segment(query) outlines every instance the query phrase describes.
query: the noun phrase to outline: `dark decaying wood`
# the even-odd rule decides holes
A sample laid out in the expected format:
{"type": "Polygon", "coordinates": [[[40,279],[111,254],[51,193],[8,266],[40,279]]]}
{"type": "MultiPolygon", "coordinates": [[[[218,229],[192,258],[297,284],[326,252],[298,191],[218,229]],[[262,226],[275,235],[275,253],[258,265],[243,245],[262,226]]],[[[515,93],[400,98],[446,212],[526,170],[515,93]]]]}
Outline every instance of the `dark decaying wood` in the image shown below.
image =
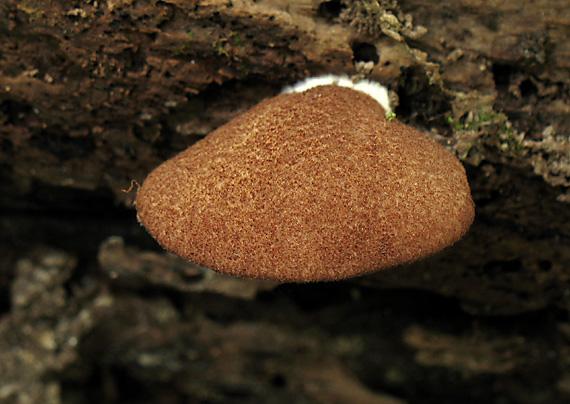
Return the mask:
{"type": "Polygon", "coordinates": [[[67,1],[7,0],[0,3],[0,402],[13,403],[530,403],[561,403],[570,401],[570,193],[570,9],[566,0],[455,1],[413,0],[250,1],[130,0],[67,1]],[[294,285],[227,278],[166,255],[137,223],[133,202],[137,186],[127,193],[133,179],[140,184],[154,167],[285,86],[303,78],[327,73],[357,75],[381,82],[390,89],[398,119],[422,131],[456,154],[466,167],[477,209],[474,226],[459,243],[439,254],[415,264],[341,282],[294,285]]]}

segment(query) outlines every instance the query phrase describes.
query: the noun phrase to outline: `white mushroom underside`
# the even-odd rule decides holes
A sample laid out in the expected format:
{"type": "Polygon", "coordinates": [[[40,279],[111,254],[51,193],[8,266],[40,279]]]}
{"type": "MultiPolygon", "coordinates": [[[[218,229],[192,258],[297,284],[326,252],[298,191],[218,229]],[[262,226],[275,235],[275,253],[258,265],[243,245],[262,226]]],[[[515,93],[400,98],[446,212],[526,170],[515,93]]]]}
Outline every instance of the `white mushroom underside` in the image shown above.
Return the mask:
{"type": "Polygon", "coordinates": [[[367,79],[363,79],[355,83],[347,75],[341,76],[332,74],[315,77],[310,77],[292,85],[288,86],[283,89],[282,93],[286,93],[303,92],[314,87],[333,84],[343,87],[351,88],[364,93],[370,96],[378,102],[385,110],[388,114],[392,112],[390,105],[388,92],[387,88],[376,82],[367,79]]]}

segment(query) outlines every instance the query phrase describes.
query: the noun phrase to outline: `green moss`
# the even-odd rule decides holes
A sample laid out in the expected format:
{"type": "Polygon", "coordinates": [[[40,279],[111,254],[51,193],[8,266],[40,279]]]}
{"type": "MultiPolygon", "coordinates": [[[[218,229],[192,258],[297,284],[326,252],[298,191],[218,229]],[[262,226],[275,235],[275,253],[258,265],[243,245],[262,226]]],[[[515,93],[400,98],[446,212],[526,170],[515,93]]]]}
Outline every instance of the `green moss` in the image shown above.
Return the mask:
{"type": "Polygon", "coordinates": [[[464,129],[463,127],[463,123],[450,116],[447,119],[450,126],[455,130],[453,131],[458,131],[464,129]]]}
{"type": "Polygon", "coordinates": [[[244,46],[241,34],[239,33],[233,33],[228,37],[219,39],[211,44],[216,55],[225,58],[229,65],[237,69],[239,77],[244,78],[247,74],[247,65],[242,56],[242,49],[244,46]]]}
{"type": "Polygon", "coordinates": [[[466,130],[475,130],[480,129],[485,126],[489,126],[496,123],[504,123],[508,120],[505,115],[494,111],[479,111],[473,114],[474,118],[458,120],[452,117],[448,117],[448,121],[449,123],[455,131],[466,130]]]}
{"type": "Polygon", "coordinates": [[[182,55],[187,54],[189,49],[190,49],[190,44],[184,44],[179,48],[173,51],[172,54],[174,56],[178,56],[182,55]]]}
{"type": "Polygon", "coordinates": [[[484,154],[483,146],[490,146],[499,149],[502,155],[514,158],[519,158],[523,156],[527,153],[528,149],[523,143],[524,134],[520,133],[514,130],[510,122],[505,114],[492,110],[481,110],[468,113],[464,119],[456,119],[451,116],[447,118],[449,124],[453,130],[458,141],[463,142],[463,147],[467,146],[465,156],[470,153],[472,148],[477,149],[479,153],[484,154]]]}
{"type": "Polygon", "coordinates": [[[234,33],[233,37],[233,41],[235,45],[238,49],[243,47],[243,43],[242,41],[241,34],[239,33],[234,33]]]}
{"type": "Polygon", "coordinates": [[[213,44],[213,47],[217,55],[220,56],[224,55],[229,58],[229,54],[225,51],[223,44],[221,42],[217,42],[213,44]]]}
{"type": "MultiPolygon", "coordinates": [[[[177,49],[172,52],[173,57],[174,56],[178,56],[183,55],[190,53],[190,51],[192,47],[192,42],[186,42],[181,46],[177,49]]],[[[195,33],[192,31],[187,31],[185,34],[188,39],[192,41],[195,37],[195,33]]]]}

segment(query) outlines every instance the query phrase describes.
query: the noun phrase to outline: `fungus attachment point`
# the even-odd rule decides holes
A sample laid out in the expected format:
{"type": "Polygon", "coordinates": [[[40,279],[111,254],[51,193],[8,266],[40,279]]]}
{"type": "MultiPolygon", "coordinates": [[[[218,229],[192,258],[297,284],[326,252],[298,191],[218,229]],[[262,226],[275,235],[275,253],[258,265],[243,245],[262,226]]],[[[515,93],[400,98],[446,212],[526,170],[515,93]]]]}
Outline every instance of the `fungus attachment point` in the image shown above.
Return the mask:
{"type": "Polygon", "coordinates": [[[262,102],[239,117],[222,126],[183,152],[159,166],[148,176],[138,193],[136,203],[139,219],[153,237],[167,250],[188,260],[229,275],[293,282],[335,280],[357,276],[416,260],[434,253],[455,242],[467,231],[474,218],[474,206],[463,166],[451,153],[425,135],[395,119],[391,121],[385,118],[390,106],[383,106],[377,96],[369,96],[362,87],[337,79],[285,90],[287,92],[262,102]]]}

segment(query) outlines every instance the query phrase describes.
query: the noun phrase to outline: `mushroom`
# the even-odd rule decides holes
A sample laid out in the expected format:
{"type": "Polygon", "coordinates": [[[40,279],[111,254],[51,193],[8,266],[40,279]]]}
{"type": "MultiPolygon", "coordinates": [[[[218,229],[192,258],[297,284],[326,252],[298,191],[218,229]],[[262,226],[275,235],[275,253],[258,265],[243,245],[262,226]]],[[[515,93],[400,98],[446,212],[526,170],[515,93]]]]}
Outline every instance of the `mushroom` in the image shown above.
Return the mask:
{"type": "Polygon", "coordinates": [[[420,259],[435,253],[459,240],[471,225],[474,217],[474,206],[463,166],[455,156],[427,136],[395,119],[388,119],[389,106],[386,90],[375,83],[363,82],[354,85],[347,79],[328,76],[313,83],[287,88],[286,92],[264,101],[221,127],[151,172],[137,194],[136,203],[139,220],[160,245],[169,251],[190,261],[228,275],[292,282],[328,281],[358,276],[420,259]]]}

